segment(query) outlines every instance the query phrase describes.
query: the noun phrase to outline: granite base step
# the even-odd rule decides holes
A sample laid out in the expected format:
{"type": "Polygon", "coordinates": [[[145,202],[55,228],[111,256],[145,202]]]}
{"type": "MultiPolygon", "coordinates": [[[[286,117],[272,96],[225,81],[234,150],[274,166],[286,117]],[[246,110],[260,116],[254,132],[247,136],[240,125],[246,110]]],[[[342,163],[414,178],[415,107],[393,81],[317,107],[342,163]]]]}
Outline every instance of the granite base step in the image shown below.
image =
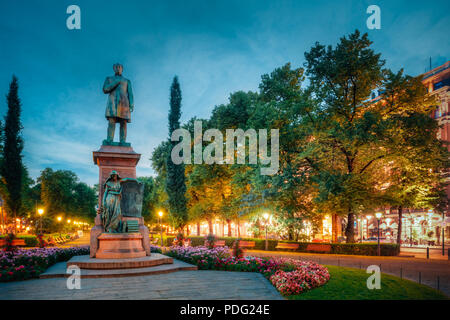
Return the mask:
{"type": "MultiPolygon", "coordinates": [[[[136,268],[114,269],[80,269],[81,273],[80,278],[102,278],[125,277],[152,275],[168,273],[180,271],[187,271],[198,270],[197,266],[173,259],[173,263],[147,267],[136,268]]],[[[61,262],[56,264],[40,275],[40,278],[46,279],[47,278],[62,278],[71,276],[73,273],[66,273],[67,267],[65,262],[61,262]]]]}
{"type": "Polygon", "coordinates": [[[97,270],[102,269],[117,269],[140,268],[151,267],[166,264],[173,264],[173,258],[157,253],[152,253],[151,256],[139,257],[140,258],[117,259],[106,259],[90,258],[89,255],[75,256],[70,259],[67,263],[67,267],[73,265],[77,266],[82,269],[93,269],[97,270]]]}

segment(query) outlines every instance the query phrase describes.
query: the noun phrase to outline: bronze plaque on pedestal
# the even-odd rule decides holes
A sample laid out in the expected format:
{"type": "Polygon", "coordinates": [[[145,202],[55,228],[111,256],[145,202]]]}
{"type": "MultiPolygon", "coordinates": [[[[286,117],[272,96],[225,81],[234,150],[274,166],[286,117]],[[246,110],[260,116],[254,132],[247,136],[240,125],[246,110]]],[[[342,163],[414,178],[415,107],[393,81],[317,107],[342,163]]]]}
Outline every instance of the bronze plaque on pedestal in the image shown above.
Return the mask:
{"type": "Polygon", "coordinates": [[[134,179],[123,179],[121,183],[122,188],[122,192],[121,205],[122,216],[127,217],[142,217],[142,207],[143,197],[144,185],[140,183],[134,179]]]}

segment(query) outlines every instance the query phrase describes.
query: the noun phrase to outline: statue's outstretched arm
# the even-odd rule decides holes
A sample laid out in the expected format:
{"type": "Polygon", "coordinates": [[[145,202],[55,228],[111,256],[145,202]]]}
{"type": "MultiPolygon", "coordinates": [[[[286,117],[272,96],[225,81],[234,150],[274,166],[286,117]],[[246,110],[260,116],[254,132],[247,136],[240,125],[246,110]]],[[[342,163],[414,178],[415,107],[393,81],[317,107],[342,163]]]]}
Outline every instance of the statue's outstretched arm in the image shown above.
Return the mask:
{"type": "Polygon", "coordinates": [[[132,82],[128,80],[128,87],[127,85],[128,91],[128,97],[129,101],[130,111],[133,111],[134,107],[134,100],[132,88],[131,83],[132,82]]]}
{"type": "Polygon", "coordinates": [[[106,94],[111,92],[112,91],[119,85],[120,81],[120,79],[115,77],[107,77],[105,80],[103,88],[103,92],[106,94]]]}

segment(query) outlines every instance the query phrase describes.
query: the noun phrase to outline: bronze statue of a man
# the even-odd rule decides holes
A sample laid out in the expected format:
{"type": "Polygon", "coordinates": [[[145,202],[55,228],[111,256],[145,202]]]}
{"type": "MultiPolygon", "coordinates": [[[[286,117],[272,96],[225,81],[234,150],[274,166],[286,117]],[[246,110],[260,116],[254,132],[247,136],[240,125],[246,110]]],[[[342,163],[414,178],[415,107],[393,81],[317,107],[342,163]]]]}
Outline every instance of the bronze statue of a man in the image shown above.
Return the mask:
{"type": "Polygon", "coordinates": [[[127,123],[131,122],[130,115],[134,108],[133,94],[130,80],[129,80],[122,76],[123,68],[121,64],[116,63],[112,66],[115,73],[114,76],[107,77],[104,83],[103,90],[104,94],[109,94],[105,115],[109,123],[107,133],[107,138],[104,142],[104,144],[113,144],[115,128],[116,123],[120,123],[120,145],[126,144],[127,128],[127,123]]]}

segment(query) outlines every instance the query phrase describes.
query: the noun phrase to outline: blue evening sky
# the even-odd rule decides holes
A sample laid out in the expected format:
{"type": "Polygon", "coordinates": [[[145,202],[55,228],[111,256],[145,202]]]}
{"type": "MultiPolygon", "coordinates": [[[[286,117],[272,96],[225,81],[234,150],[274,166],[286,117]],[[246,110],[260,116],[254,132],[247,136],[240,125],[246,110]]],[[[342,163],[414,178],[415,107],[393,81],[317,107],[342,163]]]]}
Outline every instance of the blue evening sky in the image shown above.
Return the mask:
{"type": "MultiPolygon", "coordinates": [[[[387,61],[387,66],[395,70],[403,67],[408,74],[415,75],[425,72],[431,56],[433,68],[450,59],[450,43],[448,33],[450,22],[450,1],[250,1],[246,0],[208,1],[150,1],[138,0],[118,1],[70,0],[12,1],[0,0],[0,94],[5,97],[12,74],[18,75],[23,109],[24,161],[34,179],[46,167],[72,170],[85,182],[92,185],[98,181],[98,169],[92,161],[92,151],[98,149],[106,134],[106,121],[104,117],[106,98],[101,89],[105,77],[113,74],[112,63],[119,62],[124,65],[124,76],[132,81],[135,98],[135,108],[129,128],[128,139],[136,151],[143,154],[137,169],[138,176],[154,175],[149,159],[152,151],[168,134],[167,123],[170,84],[174,75],[179,75],[183,95],[182,122],[194,116],[207,118],[215,105],[226,103],[230,93],[239,90],[257,90],[261,75],[290,61],[294,67],[303,66],[305,52],[317,41],[323,44],[335,44],[340,37],[358,29],[369,34],[374,43],[374,47],[387,61]],[[66,9],[71,3],[81,7],[81,30],[67,30],[66,25],[66,9]],[[381,30],[368,30],[366,26],[366,7],[376,3],[381,9],[381,30]]],[[[2,98],[0,104],[1,116],[6,112],[6,101],[2,98]]]]}

